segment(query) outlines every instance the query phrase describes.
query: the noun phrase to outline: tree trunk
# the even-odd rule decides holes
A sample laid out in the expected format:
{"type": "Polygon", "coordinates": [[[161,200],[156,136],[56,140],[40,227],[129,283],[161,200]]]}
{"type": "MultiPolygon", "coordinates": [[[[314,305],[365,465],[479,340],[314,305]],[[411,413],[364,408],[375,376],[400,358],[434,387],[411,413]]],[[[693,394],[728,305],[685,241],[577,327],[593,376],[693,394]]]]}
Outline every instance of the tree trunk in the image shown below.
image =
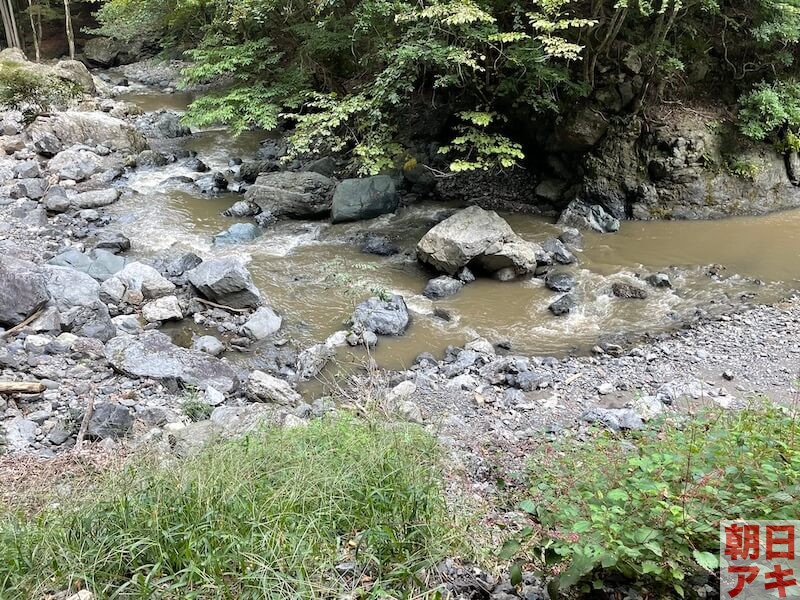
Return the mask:
{"type": "Polygon", "coordinates": [[[37,63],[40,62],[40,39],[38,34],[33,12],[33,5],[32,0],[28,0],[28,9],[35,54],[35,59],[37,63]]]}
{"type": "Polygon", "coordinates": [[[5,32],[7,45],[12,48],[21,48],[20,36],[17,27],[12,0],[0,0],[0,15],[2,16],[3,26],[5,32]]]}
{"type": "Polygon", "coordinates": [[[75,60],[75,47],[74,36],[71,17],[70,6],[70,0],[64,0],[66,33],[69,46],[69,55],[71,60],[75,60]]]}

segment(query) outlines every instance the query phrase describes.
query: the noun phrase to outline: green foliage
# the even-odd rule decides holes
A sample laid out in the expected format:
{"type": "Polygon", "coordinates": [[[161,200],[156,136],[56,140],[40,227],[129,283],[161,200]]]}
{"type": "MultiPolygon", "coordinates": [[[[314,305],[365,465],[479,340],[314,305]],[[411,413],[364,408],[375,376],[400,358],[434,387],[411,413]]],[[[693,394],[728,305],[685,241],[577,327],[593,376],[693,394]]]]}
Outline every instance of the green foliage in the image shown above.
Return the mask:
{"type": "Polygon", "coordinates": [[[800,498],[800,424],[795,417],[775,408],[736,412],[708,413],[696,419],[662,423],[659,427],[624,438],[601,432],[589,441],[567,440],[531,458],[531,497],[519,505],[547,532],[538,538],[526,537],[511,539],[504,548],[505,558],[515,557],[536,560],[536,556],[545,556],[546,569],[557,565],[556,587],[566,588],[578,582],[585,584],[592,576],[621,575],[645,584],[651,582],[684,594],[684,580],[698,571],[712,571],[717,565],[719,521],[725,519],[792,519],[800,498]]]}
{"type": "Polygon", "coordinates": [[[213,445],[197,456],[178,463],[140,462],[63,506],[54,506],[30,519],[8,515],[0,518],[0,594],[5,599],[44,597],[48,591],[82,585],[93,591],[96,597],[177,599],[362,597],[371,592],[399,597],[416,588],[415,573],[442,559],[455,535],[442,498],[435,440],[416,426],[387,426],[341,417],[316,421],[306,428],[286,429],[274,428],[213,445]],[[339,577],[333,567],[350,560],[371,577],[339,577]]]}
{"type": "Polygon", "coordinates": [[[54,106],[64,105],[78,95],[78,87],[74,84],[48,74],[45,69],[13,61],[5,61],[0,64],[0,107],[5,109],[20,110],[28,121],[32,121],[37,115],[48,111],[54,106]]]}
{"type": "Polygon", "coordinates": [[[740,159],[731,159],[726,162],[725,167],[729,173],[751,181],[755,180],[758,175],[763,172],[764,166],[762,162],[746,159],[738,158],[740,159]]]}
{"type": "Polygon", "coordinates": [[[756,140],[764,140],[770,138],[783,139],[791,132],[800,131],[800,85],[795,81],[783,81],[770,84],[760,83],[754,90],[740,98],[739,119],[741,131],[747,136],[756,140]]]}
{"type": "Polygon", "coordinates": [[[211,417],[212,407],[200,397],[197,392],[190,392],[180,406],[182,411],[192,422],[202,421],[211,417]]]}

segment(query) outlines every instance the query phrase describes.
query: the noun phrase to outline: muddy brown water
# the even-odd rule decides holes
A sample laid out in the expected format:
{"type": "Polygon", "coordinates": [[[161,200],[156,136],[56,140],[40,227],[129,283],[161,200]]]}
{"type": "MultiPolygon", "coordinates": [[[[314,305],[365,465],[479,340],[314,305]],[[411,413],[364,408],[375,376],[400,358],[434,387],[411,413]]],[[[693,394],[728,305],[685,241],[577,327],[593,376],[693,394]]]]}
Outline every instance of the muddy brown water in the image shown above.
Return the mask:
{"type": "MultiPolygon", "coordinates": [[[[450,299],[433,302],[420,295],[430,274],[413,260],[414,245],[431,225],[458,207],[439,203],[422,203],[371,221],[332,225],[326,222],[284,222],[270,228],[252,243],[215,247],[210,239],[237,221],[219,214],[242,196],[231,194],[213,196],[163,189],[159,182],[173,175],[190,174],[179,163],[155,170],[141,170],[130,175],[128,185],[138,193],[114,206],[121,230],[133,239],[133,252],[146,256],[161,252],[194,251],[203,257],[235,255],[248,261],[248,268],[273,307],[284,316],[284,335],[307,347],[343,327],[355,304],[382,289],[402,294],[412,312],[412,324],[405,336],[381,339],[374,356],[383,367],[407,367],[421,351],[439,355],[448,344],[460,345],[479,334],[492,341],[509,340],[516,352],[539,355],[556,355],[588,349],[599,341],[624,334],[654,333],[677,327],[698,310],[723,311],[742,301],[773,302],[800,286],[800,211],[718,221],[670,222],[623,222],[620,233],[609,235],[585,233],[585,249],[578,253],[579,264],[563,268],[576,274],[579,308],[567,317],[553,317],[546,307],[559,296],[534,278],[507,283],[481,278],[450,299]],[[674,288],[663,290],[650,289],[647,300],[624,300],[613,297],[609,288],[615,280],[646,285],[639,278],[658,271],[669,272],[674,288]],[[368,231],[386,235],[404,250],[400,255],[388,258],[362,254],[353,238],[368,231]],[[723,266],[719,279],[707,276],[707,265],[723,266]],[[452,316],[449,322],[433,314],[438,307],[452,316]]],[[[251,157],[266,134],[254,131],[234,139],[221,130],[202,131],[182,143],[213,168],[226,168],[230,156],[251,157]]],[[[523,238],[536,241],[558,234],[560,230],[547,220],[526,215],[503,215],[523,238]]],[[[150,93],[125,97],[150,111],[166,106],[179,109],[188,97],[170,103],[150,93]]]]}

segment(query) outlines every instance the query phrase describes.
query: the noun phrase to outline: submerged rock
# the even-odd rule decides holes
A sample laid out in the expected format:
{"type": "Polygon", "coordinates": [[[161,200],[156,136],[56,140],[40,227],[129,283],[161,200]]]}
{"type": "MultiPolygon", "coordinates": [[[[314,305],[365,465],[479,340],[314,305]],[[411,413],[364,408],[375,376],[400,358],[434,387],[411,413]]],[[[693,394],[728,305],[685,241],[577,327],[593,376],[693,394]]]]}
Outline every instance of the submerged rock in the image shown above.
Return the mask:
{"type": "Polygon", "coordinates": [[[225,232],[218,234],[213,237],[213,243],[216,245],[236,244],[249,242],[254,240],[264,232],[258,226],[251,223],[237,223],[230,226],[225,232]]]}
{"type": "Polygon", "coordinates": [[[423,292],[424,296],[431,299],[439,299],[451,296],[459,292],[464,285],[462,281],[445,275],[434,278],[428,281],[423,292]]]}
{"type": "Polygon", "coordinates": [[[392,295],[389,299],[384,299],[373,297],[358,305],[351,319],[354,326],[360,326],[365,330],[381,335],[402,335],[408,327],[410,319],[407,307],[402,296],[392,295]]]}
{"type": "Polygon", "coordinates": [[[361,246],[361,251],[367,254],[372,254],[380,256],[391,256],[399,253],[400,251],[399,247],[387,238],[376,234],[367,234],[364,239],[361,246]]]}
{"type": "Polygon", "coordinates": [[[393,180],[388,176],[382,175],[372,177],[355,179],[347,179],[338,184],[333,195],[331,211],[333,223],[370,219],[385,214],[395,212],[399,203],[399,198],[393,180]]]}
{"type": "Polygon", "coordinates": [[[561,316],[569,313],[576,308],[577,304],[573,295],[568,293],[558,298],[557,300],[550,304],[548,308],[550,312],[557,316],[561,316]]]}
{"type": "Polygon", "coordinates": [[[647,291],[634,285],[618,282],[612,283],[612,292],[615,297],[626,299],[646,299],[648,295],[647,291]]]}
{"type": "Polygon", "coordinates": [[[155,331],[146,331],[138,336],[120,335],[108,341],[105,348],[105,354],[107,359],[115,369],[131,377],[150,378],[168,382],[194,386],[202,389],[211,386],[225,394],[233,390],[238,386],[238,379],[234,370],[227,364],[203,352],[177,347],[165,334],[155,331]]]}

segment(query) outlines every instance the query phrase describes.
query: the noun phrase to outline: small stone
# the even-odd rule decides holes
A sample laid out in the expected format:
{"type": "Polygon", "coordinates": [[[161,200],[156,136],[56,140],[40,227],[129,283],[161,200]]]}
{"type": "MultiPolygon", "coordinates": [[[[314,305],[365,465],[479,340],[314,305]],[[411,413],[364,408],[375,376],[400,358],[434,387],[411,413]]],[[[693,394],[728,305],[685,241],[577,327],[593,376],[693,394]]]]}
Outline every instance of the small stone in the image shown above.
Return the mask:
{"type": "Polygon", "coordinates": [[[150,323],[174,320],[181,320],[183,316],[178,300],[176,296],[164,296],[144,305],[142,309],[142,316],[150,323]]]}
{"type": "Polygon", "coordinates": [[[726,381],[731,381],[735,378],[735,374],[732,371],[728,370],[724,370],[722,374],[723,379],[728,380],[726,381]]]}
{"type": "Polygon", "coordinates": [[[653,287],[658,288],[671,288],[672,284],[669,276],[663,273],[656,273],[650,275],[646,277],[645,281],[653,287]]]}
{"type": "Polygon", "coordinates": [[[600,395],[607,395],[613,393],[615,390],[614,386],[610,383],[606,382],[598,386],[597,390],[600,395]]]}

